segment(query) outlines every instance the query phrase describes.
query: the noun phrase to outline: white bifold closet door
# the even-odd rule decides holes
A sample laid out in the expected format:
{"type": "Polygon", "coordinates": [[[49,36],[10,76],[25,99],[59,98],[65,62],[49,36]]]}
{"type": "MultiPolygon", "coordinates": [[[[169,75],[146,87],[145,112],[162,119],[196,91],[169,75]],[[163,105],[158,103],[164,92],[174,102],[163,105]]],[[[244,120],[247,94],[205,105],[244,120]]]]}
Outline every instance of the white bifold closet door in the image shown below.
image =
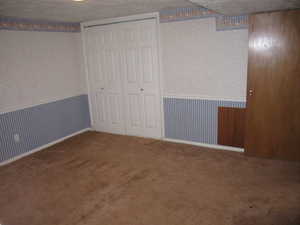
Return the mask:
{"type": "Polygon", "coordinates": [[[93,125],[96,130],[108,132],[148,137],[161,138],[161,110],[160,81],[159,76],[156,19],[148,19],[146,20],[138,21],[91,27],[85,29],[86,49],[90,87],[90,95],[93,119],[93,125]]]}
{"type": "Polygon", "coordinates": [[[117,39],[117,33],[108,27],[95,27],[87,29],[86,38],[86,49],[88,65],[89,84],[90,90],[90,96],[93,120],[93,126],[96,130],[113,133],[124,134],[125,130],[124,111],[122,91],[121,66],[121,51],[118,47],[117,39]]]}

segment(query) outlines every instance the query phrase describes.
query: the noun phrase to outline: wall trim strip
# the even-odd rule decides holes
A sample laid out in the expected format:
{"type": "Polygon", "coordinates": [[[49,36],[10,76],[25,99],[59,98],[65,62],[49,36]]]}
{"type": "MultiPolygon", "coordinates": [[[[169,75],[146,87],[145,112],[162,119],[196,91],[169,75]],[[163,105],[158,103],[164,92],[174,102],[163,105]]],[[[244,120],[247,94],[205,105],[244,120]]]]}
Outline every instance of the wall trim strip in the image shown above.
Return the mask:
{"type": "Polygon", "coordinates": [[[209,144],[197,142],[181,140],[168,138],[163,138],[164,141],[177,143],[188,144],[203,147],[210,148],[218,150],[232,151],[237,152],[244,152],[244,148],[240,148],[228,146],[221,145],[209,144]]]}
{"type": "Polygon", "coordinates": [[[29,104],[23,105],[21,105],[4,108],[2,110],[0,107],[0,115],[16,111],[37,106],[44,104],[48,104],[49,103],[58,101],[63,100],[69,98],[82,96],[80,95],[88,95],[85,93],[81,93],[83,94],[68,95],[57,97],[50,98],[46,99],[40,100],[38,102],[28,105],[29,104]]]}
{"type": "Polygon", "coordinates": [[[80,23],[64,22],[51,21],[41,20],[29,19],[10,17],[2,17],[4,16],[0,17],[0,30],[6,30],[27,31],[34,31],[55,32],[80,32],[80,23]]]}
{"type": "Polygon", "coordinates": [[[227,101],[242,102],[246,102],[246,97],[230,98],[218,97],[202,95],[188,95],[182,94],[184,95],[172,94],[166,94],[162,96],[164,97],[162,98],[168,98],[185,99],[203,100],[208,100],[223,101],[227,101]]]}
{"type": "Polygon", "coordinates": [[[49,147],[64,141],[72,137],[80,134],[91,130],[91,128],[86,128],[71,134],[52,142],[39,147],[32,150],[28,152],[26,152],[20,155],[14,157],[5,161],[1,162],[0,161],[0,166],[3,166],[11,163],[15,161],[30,155],[34,153],[45,149],[49,147]]]}

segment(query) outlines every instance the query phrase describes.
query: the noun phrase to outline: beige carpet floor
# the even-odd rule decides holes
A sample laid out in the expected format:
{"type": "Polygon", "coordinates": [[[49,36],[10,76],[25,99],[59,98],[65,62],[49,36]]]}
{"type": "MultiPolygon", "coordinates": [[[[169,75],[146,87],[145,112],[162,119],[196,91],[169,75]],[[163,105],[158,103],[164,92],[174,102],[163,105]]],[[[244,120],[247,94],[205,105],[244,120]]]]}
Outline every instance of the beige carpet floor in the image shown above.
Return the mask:
{"type": "Polygon", "coordinates": [[[172,143],[149,139],[92,132],[88,132],[0,168],[0,224],[5,225],[187,225],[300,225],[300,164],[295,162],[287,162],[246,157],[241,153],[208,149],[188,145],[172,143]]]}

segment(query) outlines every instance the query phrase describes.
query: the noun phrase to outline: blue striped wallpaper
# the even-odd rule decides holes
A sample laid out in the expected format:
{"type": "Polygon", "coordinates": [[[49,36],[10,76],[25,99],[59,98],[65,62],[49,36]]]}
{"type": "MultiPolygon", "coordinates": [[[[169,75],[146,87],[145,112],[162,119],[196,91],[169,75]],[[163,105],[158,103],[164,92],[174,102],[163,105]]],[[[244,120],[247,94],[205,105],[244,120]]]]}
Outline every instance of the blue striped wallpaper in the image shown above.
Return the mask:
{"type": "Polygon", "coordinates": [[[232,107],[245,108],[245,102],[232,101],[212,100],[190,99],[168,98],[164,98],[164,109],[165,131],[165,137],[174,139],[190,141],[211,144],[217,144],[217,136],[218,130],[217,126],[218,114],[218,107],[221,106],[232,107]]]}
{"type": "Polygon", "coordinates": [[[24,109],[3,114],[0,115],[0,162],[7,160],[30,151],[34,149],[54,141],[86,128],[90,128],[90,121],[87,94],[73,97],[24,109]],[[14,141],[14,134],[19,134],[20,138],[19,142],[14,141]]]}
{"type": "MultiPolygon", "coordinates": [[[[86,128],[90,128],[90,121],[87,95],[82,95],[20,110],[3,114],[0,115],[0,163],[54,141],[86,128]],[[20,138],[19,142],[14,142],[14,134],[19,134],[20,138]]],[[[164,97],[164,104],[165,137],[174,139],[213,144],[217,144],[217,129],[218,107],[221,106],[245,108],[245,102],[233,101],[212,100],[190,99],[164,97]]]]}

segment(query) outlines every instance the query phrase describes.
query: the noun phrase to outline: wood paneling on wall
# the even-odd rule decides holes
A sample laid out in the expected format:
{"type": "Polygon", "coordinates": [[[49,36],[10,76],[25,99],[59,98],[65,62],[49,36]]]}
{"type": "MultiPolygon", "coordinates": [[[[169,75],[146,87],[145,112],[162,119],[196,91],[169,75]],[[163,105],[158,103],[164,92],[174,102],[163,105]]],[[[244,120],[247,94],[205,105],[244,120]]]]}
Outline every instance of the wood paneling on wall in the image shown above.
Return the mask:
{"type": "Polygon", "coordinates": [[[245,110],[246,109],[242,108],[218,107],[218,144],[223,145],[237,147],[244,147],[244,143],[245,117],[245,110]]]}

